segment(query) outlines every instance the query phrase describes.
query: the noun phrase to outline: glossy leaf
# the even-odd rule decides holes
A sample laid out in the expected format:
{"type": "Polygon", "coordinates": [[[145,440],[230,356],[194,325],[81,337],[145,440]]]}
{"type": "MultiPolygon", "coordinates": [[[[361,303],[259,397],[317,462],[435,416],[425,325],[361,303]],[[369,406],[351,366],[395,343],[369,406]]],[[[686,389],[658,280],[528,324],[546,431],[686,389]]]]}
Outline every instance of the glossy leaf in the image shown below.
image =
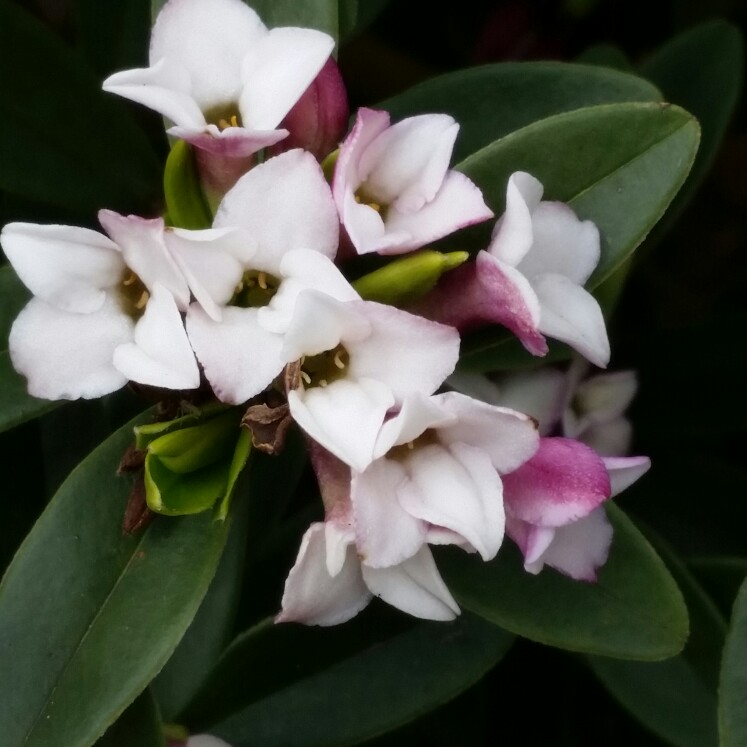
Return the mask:
{"type": "MultiPolygon", "coordinates": [[[[697,150],[699,132],[697,123],[688,113],[672,105],[627,103],[592,107],[548,118],[511,134],[479,151],[457,166],[480,186],[488,204],[498,216],[503,212],[507,179],[516,170],[529,171],[545,185],[545,198],[569,203],[580,218],[594,221],[601,233],[601,259],[586,288],[593,289],[623,264],[659,219],[685,179],[697,150]]],[[[477,344],[466,346],[464,365],[485,370],[502,365],[500,345],[505,343],[506,333],[497,327],[493,341],[488,334],[481,336],[477,344]]],[[[483,234],[481,246],[486,246],[488,237],[483,234]]]]}
{"type": "Polygon", "coordinates": [[[718,743],[717,716],[717,689],[720,661],[726,630],[725,620],[705,592],[676,555],[658,540],[656,545],[681,588],[688,606],[691,632],[683,652],[677,656],[662,662],[634,662],[595,657],[589,659],[590,666],[614,697],[645,725],[670,743],[679,747],[716,747],[718,743]]]}
{"type": "Polygon", "coordinates": [[[197,167],[192,149],[185,141],[176,140],[169,153],[164,172],[164,191],[168,216],[171,225],[192,230],[209,228],[212,224],[213,217],[201,186],[197,167]]]}
{"type": "MultiPolygon", "coordinates": [[[[239,638],[229,649],[202,691],[223,714],[230,708],[232,715],[218,724],[209,724],[209,731],[222,737],[235,747],[255,745],[293,747],[353,744],[390,730],[446,702],[481,678],[507,652],[513,636],[477,618],[466,615],[451,624],[419,623],[402,632],[382,631],[369,619],[334,629],[310,628],[289,624],[274,626],[268,621],[239,638]]],[[[193,725],[188,712],[187,723],[193,725]]]]}
{"type": "Polygon", "coordinates": [[[47,747],[52,744],[79,747],[90,746],[135,698],[165,663],[192,620],[218,564],[226,538],[228,522],[213,523],[211,515],[173,519],[158,518],[137,535],[122,535],[121,523],[131,486],[128,479],[116,476],[117,464],[132,439],[133,421],[120,429],[82,462],[61,487],[18,552],[0,586],[0,720],[7,743],[27,747],[47,747]]]}
{"type": "Polygon", "coordinates": [[[644,660],[661,660],[681,652],[688,634],[687,610],[679,589],[659,557],[629,519],[616,507],[610,505],[608,513],[615,531],[609,559],[599,573],[598,582],[593,584],[572,580],[548,568],[536,576],[525,572],[518,552],[508,541],[495,560],[485,563],[478,558],[455,550],[445,551],[439,566],[450,590],[463,607],[508,630],[541,643],[576,651],[614,657],[644,660]]]}
{"type": "Polygon", "coordinates": [[[747,581],[741,588],[734,605],[728,634],[724,650],[719,692],[719,730],[721,747],[744,747],[747,743],[747,668],[745,664],[747,660],[747,581]]]}
{"type": "Polygon", "coordinates": [[[4,82],[0,91],[0,117],[3,123],[3,136],[0,142],[0,189],[37,201],[92,214],[103,206],[121,211],[148,209],[160,193],[158,163],[143,133],[131,118],[125,104],[102,92],[99,81],[83,63],[79,56],[43,25],[15,4],[4,0],[0,5],[0,79],[4,82]]]}
{"type": "Polygon", "coordinates": [[[96,747],[166,747],[159,712],[151,691],[147,689],[138,697],[96,743],[96,747]]]}
{"type": "Polygon", "coordinates": [[[668,213],[668,218],[673,218],[691,197],[711,165],[721,143],[742,89],[744,62],[744,42],[740,29],[725,20],[714,20],[689,29],[668,42],[644,62],[639,72],[659,87],[667,100],[688,110],[697,118],[703,132],[699,151],[686,185],[677,197],[675,203],[668,213]]]}
{"type": "Polygon", "coordinates": [[[381,103],[379,107],[391,112],[393,120],[424,113],[441,112],[450,114],[461,124],[453,159],[455,164],[498,139],[538,121],[557,114],[605,103],[661,101],[661,94],[653,85],[639,77],[611,70],[576,64],[549,62],[525,62],[492,64],[454,72],[431,79],[381,103]]]}

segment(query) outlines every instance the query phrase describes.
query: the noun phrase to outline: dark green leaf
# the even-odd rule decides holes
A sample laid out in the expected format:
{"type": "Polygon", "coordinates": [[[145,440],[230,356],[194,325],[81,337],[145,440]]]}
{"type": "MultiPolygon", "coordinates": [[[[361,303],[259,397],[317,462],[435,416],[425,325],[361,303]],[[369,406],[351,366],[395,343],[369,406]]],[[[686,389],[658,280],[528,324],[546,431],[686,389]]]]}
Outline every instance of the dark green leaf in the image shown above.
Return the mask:
{"type": "MultiPolygon", "coordinates": [[[[569,203],[581,218],[594,221],[601,233],[601,259],[587,286],[592,290],[623,264],[659,219],[685,179],[694,158],[698,142],[698,124],[687,112],[670,105],[629,103],[597,106],[551,117],[513,133],[477,152],[457,167],[475,181],[482,190],[487,202],[498,216],[503,212],[508,177],[516,170],[529,171],[545,185],[545,197],[569,203]]],[[[499,328],[492,344],[489,336],[482,336],[479,345],[465,349],[463,364],[469,367],[486,369],[499,367],[502,361],[500,346],[506,338],[499,328]]],[[[488,238],[484,235],[481,246],[486,246],[488,238]]]]}
{"type": "Polygon", "coordinates": [[[716,20],[691,28],[665,44],[641,66],[640,73],[659,87],[667,100],[688,110],[698,119],[702,132],[700,148],[686,185],[677,197],[667,216],[674,217],[691,197],[712,163],[733,113],[742,87],[744,63],[744,45],[741,32],[737,27],[723,20],[716,20]]]}
{"type": "Polygon", "coordinates": [[[338,9],[338,0],[304,0],[300,2],[296,0],[251,0],[247,3],[257,12],[268,27],[289,26],[296,26],[314,28],[325,32],[337,39],[339,30],[338,9]]]}
{"type": "Polygon", "coordinates": [[[641,78],[616,71],[575,64],[547,62],[501,63],[467,69],[433,78],[381,103],[380,107],[391,112],[394,120],[422,113],[443,112],[452,115],[461,126],[455,149],[453,161],[458,162],[498,139],[535,122],[557,114],[600,104],[622,102],[661,101],[661,95],[655,87],[641,78]]]}
{"type": "Polygon", "coordinates": [[[652,538],[682,590],[689,609],[691,634],[682,654],[662,662],[631,662],[598,657],[588,659],[591,667],[615,698],[645,725],[670,743],[682,747],[709,747],[718,745],[717,712],[717,687],[721,655],[726,631],[725,620],[679,558],[657,538],[652,538]]]}
{"type": "Polygon", "coordinates": [[[420,623],[403,632],[384,635],[367,621],[368,625],[347,624],[353,630],[309,628],[288,624],[274,626],[268,622],[249,631],[233,644],[202,691],[236,710],[231,717],[209,729],[236,747],[254,745],[291,747],[354,744],[394,728],[446,702],[481,678],[507,651],[513,636],[468,614],[451,624],[420,623]]]}
{"type": "Polygon", "coordinates": [[[0,433],[41,415],[57,406],[59,402],[38,399],[28,394],[25,379],[14,371],[9,354],[7,350],[0,352],[0,433]]]}
{"type": "Polygon", "coordinates": [[[514,547],[503,547],[496,559],[487,563],[460,551],[447,551],[439,564],[449,588],[463,607],[515,633],[539,642],[566,649],[619,658],[658,660],[676,655],[683,647],[688,634],[687,610],[678,587],[660,559],[631,521],[616,507],[610,505],[608,513],[615,530],[610,556],[594,584],[574,581],[548,568],[535,577],[525,572],[518,552],[514,547]]]}
{"type": "Polygon", "coordinates": [[[18,314],[30,298],[31,294],[19,279],[11,266],[0,267],[0,352],[8,349],[7,341],[12,324],[18,314]]]}
{"type": "Polygon", "coordinates": [[[145,690],[124,712],[97,743],[95,747],[165,747],[165,741],[158,709],[150,690],[145,690]]]}
{"type": "Polygon", "coordinates": [[[133,421],[120,429],[87,458],[64,483],[16,555],[0,586],[0,720],[7,743],[20,747],[47,747],[52,744],[79,747],[91,745],[133,700],[165,663],[193,618],[217,566],[226,538],[228,522],[213,523],[210,514],[176,519],[157,518],[136,536],[123,535],[121,525],[131,486],[128,479],[116,476],[117,463],[132,440],[133,421]]]}
{"type": "Polygon", "coordinates": [[[50,31],[15,4],[0,0],[0,78],[3,82],[0,98],[0,116],[3,122],[3,137],[0,143],[0,188],[27,198],[92,214],[104,206],[122,211],[150,209],[153,201],[160,193],[160,168],[143,132],[135,125],[123,103],[102,92],[99,82],[83,64],[79,57],[50,31]]]}
{"type": "Polygon", "coordinates": [[[719,730],[721,747],[745,747],[747,743],[747,667],[745,663],[747,659],[747,581],[742,586],[735,602],[724,651],[719,693],[719,730]]]}

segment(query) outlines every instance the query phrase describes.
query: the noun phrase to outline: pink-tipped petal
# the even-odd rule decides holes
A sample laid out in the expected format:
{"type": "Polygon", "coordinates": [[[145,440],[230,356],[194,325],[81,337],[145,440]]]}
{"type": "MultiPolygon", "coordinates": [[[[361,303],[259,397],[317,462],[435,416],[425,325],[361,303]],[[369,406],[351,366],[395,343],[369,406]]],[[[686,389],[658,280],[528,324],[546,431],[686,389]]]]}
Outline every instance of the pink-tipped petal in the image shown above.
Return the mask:
{"type": "Polygon", "coordinates": [[[599,304],[594,297],[583,288],[564,276],[547,274],[536,277],[533,282],[533,287],[539,301],[541,309],[539,329],[544,335],[557,339],[568,344],[597,366],[605,367],[610,359],[610,347],[605,324],[599,304]]]}
{"type": "Polygon", "coordinates": [[[596,267],[600,258],[600,241],[598,228],[590,221],[582,221],[578,219],[572,209],[563,203],[546,201],[539,204],[532,214],[532,223],[534,239],[531,250],[518,265],[518,269],[529,279],[541,274],[561,274],[579,285],[583,285],[596,267]]]}
{"type": "Polygon", "coordinates": [[[461,228],[493,218],[493,212],[486,206],[481,190],[469,179],[457,171],[449,171],[445,176],[441,187],[432,200],[415,212],[400,211],[395,205],[390,208],[386,218],[386,231],[388,236],[408,236],[405,240],[396,241],[392,238],[389,246],[383,245],[378,251],[383,254],[398,254],[408,252],[448,235],[461,228]]]}
{"type": "Polygon", "coordinates": [[[405,469],[396,461],[384,458],[376,460],[361,473],[354,473],[351,484],[351,496],[355,523],[356,543],[361,560],[368,566],[378,568],[396,565],[413,556],[426,540],[426,524],[403,507],[398,499],[402,487],[408,480],[405,469]]]}
{"type": "Polygon", "coordinates": [[[610,496],[610,481],[601,458],[590,448],[579,442],[563,438],[542,438],[536,454],[517,470],[503,477],[504,497],[507,509],[514,516],[535,526],[554,527],[566,525],[588,515],[610,496]]]}
{"type": "Polygon", "coordinates": [[[298,100],[321,70],[334,48],[334,40],[329,35],[313,29],[292,27],[273,28],[254,43],[245,56],[241,71],[243,87],[239,102],[244,127],[254,129],[268,129],[275,128],[298,100]]]}
{"type": "MultiPolygon", "coordinates": [[[[229,127],[222,130],[212,123],[201,127],[173,126],[168,131],[169,135],[184,140],[200,150],[212,155],[214,158],[245,159],[262,149],[276,144],[287,136],[287,131],[282,129],[266,130],[252,130],[242,127],[229,127]]],[[[204,170],[206,164],[204,159],[201,164],[204,170]]]]}
{"type": "Polygon", "coordinates": [[[377,381],[365,379],[354,382],[342,379],[323,387],[315,387],[303,392],[296,390],[288,393],[288,401],[293,418],[305,432],[329,451],[358,472],[364,471],[373,460],[373,452],[376,438],[387,411],[393,406],[394,400],[388,387],[377,381]]]}
{"type": "Polygon", "coordinates": [[[515,470],[534,455],[537,451],[540,441],[535,422],[528,416],[507,408],[492,406],[456,392],[448,392],[434,396],[443,409],[455,417],[454,423],[443,425],[439,430],[439,438],[442,442],[450,445],[460,443],[471,445],[482,450],[490,457],[493,467],[501,474],[515,470]]]}
{"type": "Polygon", "coordinates": [[[651,463],[650,459],[645,456],[634,456],[632,457],[604,457],[602,460],[609,474],[611,486],[611,495],[614,496],[626,489],[634,483],[650,469],[651,463]]]}
{"type": "Polygon", "coordinates": [[[24,223],[10,223],[3,228],[0,238],[6,256],[21,280],[36,297],[63,311],[78,313],[91,313],[103,307],[107,297],[107,291],[119,283],[124,277],[125,266],[117,245],[103,235],[88,229],[57,225],[40,225],[24,223]]]}
{"type": "Polygon", "coordinates": [[[455,328],[433,322],[387,305],[364,301],[350,302],[350,306],[369,322],[371,329],[370,335],[349,345],[350,361],[350,375],[355,378],[368,377],[384,382],[392,391],[397,400],[401,401],[411,393],[418,392],[429,394],[436,390],[453,371],[458,359],[460,339],[455,328]]]}
{"type": "Polygon", "coordinates": [[[28,379],[28,390],[31,395],[42,399],[55,400],[61,399],[96,398],[117,390],[127,382],[127,378],[113,366],[112,357],[116,348],[132,338],[134,324],[113,299],[108,298],[97,311],[87,314],[65,312],[38,299],[32,299],[20,313],[13,324],[9,337],[9,353],[15,369],[28,379]]]}
{"type": "Polygon", "coordinates": [[[200,373],[180,314],[173,296],[164,287],[157,283],[153,289],[143,315],[134,327],[133,342],[120,345],[114,352],[113,365],[130,380],[146,385],[177,390],[196,389],[200,384],[200,373]]]}
{"type": "Polygon", "coordinates": [[[413,485],[399,493],[399,501],[409,514],[428,523],[451,530],[468,541],[486,561],[495,556],[503,540],[504,528],[504,516],[501,481],[487,454],[481,450],[463,443],[454,443],[447,448],[438,444],[416,447],[403,463],[413,485]]]}
{"type": "Polygon", "coordinates": [[[298,622],[309,625],[329,626],[339,624],[352,618],[368,604],[371,594],[364,583],[361,575],[360,564],[356,556],[354,545],[348,545],[344,565],[333,578],[327,570],[325,528],[324,523],[316,523],[311,525],[303,537],[297,559],[286,580],[281,605],[281,611],[276,618],[276,622],[298,622]]]}
{"type": "Polygon", "coordinates": [[[257,253],[254,258],[255,267],[275,274],[285,253],[294,249],[307,249],[319,252],[331,258],[335,256],[339,239],[339,222],[330,191],[320,167],[311,154],[298,150],[292,150],[270,159],[247,173],[226,195],[220,205],[215,218],[214,227],[245,228],[250,232],[257,244],[257,253]]]}
{"type": "Polygon", "coordinates": [[[400,564],[389,568],[377,569],[362,565],[363,579],[373,594],[389,604],[407,613],[421,618],[445,621],[454,619],[460,612],[459,608],[441,577],[428,547],[424,546],[416,555],[400,564]]]}
{"type": "Polygon", "coordinates": [[[220,401],[232,404],[241,404],[265,389],[282,370],[285,364],[280,355],[282,338],[262,328],[257,321],[257,309],[231,307],[223,308],[221,322],[215,322],[199,305],[193,304],[189,308],[186,322],[189,339],[204,370],[206,378],[220,401]]]}

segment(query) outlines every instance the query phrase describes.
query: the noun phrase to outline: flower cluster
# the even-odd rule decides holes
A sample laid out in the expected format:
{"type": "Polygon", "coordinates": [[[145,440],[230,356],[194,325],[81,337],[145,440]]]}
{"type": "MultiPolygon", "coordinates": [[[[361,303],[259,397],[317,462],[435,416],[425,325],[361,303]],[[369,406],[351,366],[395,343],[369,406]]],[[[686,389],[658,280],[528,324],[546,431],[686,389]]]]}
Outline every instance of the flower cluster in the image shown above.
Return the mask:
{"type": "Polygon", "coordinates": [[[489,246],[474,257],[440,254],[436,270],[417,261],[432,242],[495,217],[475,183],[449,166],[459,124],[446,114],[419,115],[392,123],[387,112],[363,108],[347,135],[348,104],[328,35],[305,28],[267,28],[242,0],[168,0],[154,25],[148,69],[117,72],[103,88],[153,108],[170,121],[169,134],[190,144],[207,202],[215,207],[212,225],[196,231],[169,224],[169,217],[144,218],[100,211],[102,233],[86,228],[11,223],[2,231],[2,246],[19,276],[34,296],[13,324],[9,345],[14,367],[27,378],[30,394],[46,399],[98,398],[130,382],[181,393],[201,391],[226,406],[283,410],[303,430],[324,503],[325,520],[309,526],[285,586],[279,620],[329,625],[348,620],[374,596],[423,619],[452,619],[460,610],[437,570],[430,546],[451,544],[491,561],[507,533],[524,554],[526,570],[537,573],[545,563],[576,579],[592,580],[610,551],[611,531],[601,504],[648,468],[648,459],[623,457],[627,445],[622,414],[635,386],[627,373],[583,380],[578,363],[566,374],[547,368],[498,384],[455,376],[461,333],[477,325],[501,324],[536,357],[547,353],[547,337],[565,342],[594,365],[605,367],[611,354],[599,303],[583,287],[600,259],[599,231],[564,204],[545,200],[539,180],[517,171],[507,180],[505,213],[496,220],[489,246]],[[357,255],[380,254],[385,267],[352,282],[357,255]],[[395,277],[405,290],[398,294],[379,279],[395,277]]]}

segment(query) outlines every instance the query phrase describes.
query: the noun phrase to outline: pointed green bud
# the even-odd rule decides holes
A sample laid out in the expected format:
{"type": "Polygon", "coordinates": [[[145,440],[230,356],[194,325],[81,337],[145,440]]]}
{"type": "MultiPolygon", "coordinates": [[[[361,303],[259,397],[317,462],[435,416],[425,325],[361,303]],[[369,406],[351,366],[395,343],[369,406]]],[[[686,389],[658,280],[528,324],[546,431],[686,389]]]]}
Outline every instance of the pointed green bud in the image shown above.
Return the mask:
{"type": "Polygon", "coordinates": [[[247,463],[252,447],[252,443],[251,432],[246,428],[241,428],[228,472],[225,491],[217,507],[215,519],[223,522],[227,517],[230,509],[231,501],[237,481],[247,463]]]}
{"type": "Polygon", "coordinates": [[[144,451],[152,441],[168,433],[199,424],[215,417],[227,411],[230,406],[220,403],[213,403],[199,409],[195,408],[193,412],[172,420],[139,425],[134,428],[135,440],[135,445],[138,450],[144,451]]]}
{"type": "Polygon", "coordinates": [[[209,228],[212,224],[213,216],[201,186],[199,175],[192,148],[185,141],[179,140],[174,143],[167,159],[164,174],[164,192],[170,225],[177,227],[195,230],[209,228]]]}
{"type": "Polygon", "coordinates": [[[327,181],[331,183],[334,173],[335,168],[339,155],[340,149],[338,148],[325,157],[321,164],[324,175],[327,181]]]}
{"type": "Polygon", "coordinates": [[[442,274],[457,267],[469,258],[468,252],[458,252],[442,253],[431,250],[424,250],[413,254],[407,255],[388,264],[354,281],[352,285],[363,299],[393,305],[405,304],[425,294],[434,287],[442,274]]]}

